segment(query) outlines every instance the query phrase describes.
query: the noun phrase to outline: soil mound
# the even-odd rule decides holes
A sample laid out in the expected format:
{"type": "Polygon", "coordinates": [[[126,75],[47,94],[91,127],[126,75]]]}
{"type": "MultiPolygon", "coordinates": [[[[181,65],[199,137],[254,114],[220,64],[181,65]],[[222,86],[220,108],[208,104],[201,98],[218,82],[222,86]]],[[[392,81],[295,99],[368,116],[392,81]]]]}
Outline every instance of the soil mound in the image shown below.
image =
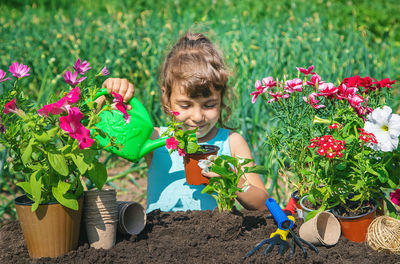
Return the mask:
{"type": "MultiPolygon", "coordinates": [[[[243,260],[243,256],[262,240],[268,238],[270,234],[277,229],[273,219],[264,212],[244,211],[230,213],[220,213],[216,211],[163,212],[154,211],[148,215],[146,227],[141,234],[134,236],[118,236],[117,243],[113,249],[106,250],[90,248],[87,242],[85,233],[81,232],[80,240],[78,249],[56,258],[30,259],[17,221],[11,222],[2,227],[0,231],[0,263],[144,263],[286,263],[392,263],[400,263],[400,256],[376,252],[364,243],[354,243],[342,237],[337,245],[329,248],[319,247],[319,255],[307,248],[308,257],[304,260],[302,250],[297,247],[295,253],[291,259],[287,259],[288,252],[283,256],[277,255],[278,247],[266,256],[262,255],[265,244],[260,250],[250,257],[243,260]]],[[[303,220],[296,219],[295,231],[298,235],[298,229],[303,220]]]]}

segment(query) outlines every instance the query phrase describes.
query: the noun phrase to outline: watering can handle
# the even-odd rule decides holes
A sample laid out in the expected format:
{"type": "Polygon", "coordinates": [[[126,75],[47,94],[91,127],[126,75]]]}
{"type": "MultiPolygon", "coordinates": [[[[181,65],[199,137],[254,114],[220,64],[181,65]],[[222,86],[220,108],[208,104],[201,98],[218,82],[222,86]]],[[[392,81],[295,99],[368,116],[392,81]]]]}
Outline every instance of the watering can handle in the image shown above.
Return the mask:
{"type": "MultiPolygon", "coordinates": [[[[107,89],[105,88],[101,88],[96,94],[94,100],[98,99],[101,96],[108,95],[107,89]]],[[[129,104],[132,106],[133,105],[135,100],[137,100],[136,97],[132,97],[129,102],[129,104]]]]}
{"type": "MultiPolygon", "coordinates": [[[[166,145],[166,138],[159,138],[151,141],[151,138],[154,128],[150,117],[146,109],[135,96],[128,102],[133,108],[126,111],[130,116],[130,122],[126,123],[120,111],[117,110],[107,111],[100,113],[101,121],[95,125],[109,136],[104,138],[99,135],[97,138],[101,146],[106,147],[106,150],[131,161],[136,161],[155,149],[166,145]],[[121,149],[114,146],[107,147],[111,141],[109,137],[113,137],[117,140],[114,142],[123,146],[121,149]]],[[[95,98],[108,94],[106,88],[102,88],[96,93],[95,98]]]]}

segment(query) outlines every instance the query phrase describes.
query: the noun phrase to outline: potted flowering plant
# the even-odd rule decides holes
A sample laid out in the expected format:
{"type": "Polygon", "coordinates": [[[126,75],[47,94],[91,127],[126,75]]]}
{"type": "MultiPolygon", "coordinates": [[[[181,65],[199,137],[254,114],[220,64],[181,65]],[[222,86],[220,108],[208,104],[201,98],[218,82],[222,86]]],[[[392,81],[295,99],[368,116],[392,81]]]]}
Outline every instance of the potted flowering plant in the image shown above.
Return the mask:
{"type": "Polygon", "coordinates": [[[0,144],[7,148],[9,170],[24,175],[25,180],[16,184],[23,189],[26,195],[16,198],[15,203],[20,221],[31,257],[53,256],[60,255],[77,246],[84,188],[82,177],[88,177],[99,190],[106,182],[107,174],[105,166],[97,160],[98,151],[102,149],[95,137],[104,133],[95,126],[99,121],[99,113],[111,108],[107,106],[98,112],[93,98],[98,90],[94,80],[109,73],[105,66],[93,80],[85,80],[88,76],[83,76],[91,68],[89,63],[78,59],[74,66],[75,72],[68,71],[63,75],[65,81],[71,87],[57,96],[53,96],[52,102],[37,109],[20,83],[29,75],[30,68],[21,63],[15,62],[8,68],[14,78],[6,77],[6,72],[0,70],[0,81],[2,85],[0,104],[1,112],[0,123],[0,144]],[[33,230],[37,234],[50,230],[45,236],[53,242],[49,243],[58,249],[52,249],[48,252],[41,251],[38,246],[47,244],[40,238],[33,238],[27,233],[32,229],[38,229],[41,225],[44,230],[33,230]],[[63,243],[66,238],[58,237],[64,232],[74,241],[70,243],[63,243]],[[69,225],[65,223],[75,223],[74,230],[63,232],[62,229],[69,225]],[[63,248],[57,244],[59,240],[69,248],[63,248]],[[32,216],[33,220],[25,220],[24,216],[32,216]],[[50,224],[59,224],[53,228],[48,228],[50,224]],[[65,219],[59,219],[61,213],[64,213],[65,219]],[[53,207],[57,209],[54,213],[49,209],[53,207]],[[78,73],[82,76],[78,78],[78,73]]]}
{"type": "Polygon", "coordinates": [[[356,76],[345,79],[337,85],[323,81],[313,70],[313,65],[307,69],[297,68],[300,73],[304,74],[304,79],[297,78],[290,80],[275,81],[271,76],[256,82],[256,91],[252,92],[254,103],[259,95],[269,103],[281,123],[268,134],[267,145],[278,154],[282,172],[289,176],[291,171],[295,177],[291,181],[299,191],[301,196],[308,195],[309,200],[314,204],[318,202],[321,208],[308,216],[309,218],[319,211],[332,208],[341,208],[343,214],[357,214],[369,203],[383,197],[381,192],[389,188],[394,188],[399,184],[399,180],[395,172],[399,170],[399,153],[398,142],[400,131],[400,117],[392,113],[391,107],[384,106],[385,100],[390,94],[390,89],[395,82],[387,78],[379,81],[373,78],[356,76]],[[311,74],[311,79],[306,78],[311,74]]]}
{"type": "Polygon", "coordinates": [[[211,155],[215,155],[219,150],[218,146],[202,144],[204,145],[199,145],[195,134],[198,128],[191,130],[184,130],[181,122],[177,122],[176,117],[180,114],[177,112],[169,111],[172,116],[172,121],[169,122],[166,131],[162,133],[162,137],[169,137],[166,141],[166,146],[169,150],[170,154],[177,151],[179,156],[183,156],[186,180],[191,185],[209,184],[209,180],[201,174],[201,169],[198,165],[199,160],[204,159],[211,155]]]}
{"type": "Polygon", "coordinates": [[[249,187],[245,173],[255,173],[264,174],[267,172],[264,166],[257,165],[250,167],[246,165],[253,161],[252,159],[238,158],[225,155],[218,156],[212,155],[205,160],[200,160],[199,165],[204,170],[217,173],[221,177],[215,177],[211,178],[209,183],[202,191],[202,193],[206,193],[213,196],[217,203],[219,211],[232,211],[235,204],[235,200],[237,196],[237,192],[241,192],[246,191],[249,187]],[[246,179],[243,188],[238,187],[239,181],[242,176],[246,179]]]}

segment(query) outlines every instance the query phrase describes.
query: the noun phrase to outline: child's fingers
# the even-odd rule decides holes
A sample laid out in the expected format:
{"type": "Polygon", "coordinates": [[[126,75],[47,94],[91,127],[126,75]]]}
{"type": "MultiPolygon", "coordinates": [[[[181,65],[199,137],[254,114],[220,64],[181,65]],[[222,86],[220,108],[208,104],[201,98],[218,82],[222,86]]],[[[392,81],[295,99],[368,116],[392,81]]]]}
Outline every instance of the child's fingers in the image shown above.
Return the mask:
{"type": "Polygon", "coordinates": [[[134,85],[132,83],[128,82],[128,88],[124,97],[124,101],[127,102],[134,96],[135,89],[134,91],[134,85]]]}
{"type": "Polygon", "coordinates": [[[205,172],[203,169],[201,173],[204,177],[209,178],[218,177],[222,177],[218,174],[213,172],[205,172]]]}

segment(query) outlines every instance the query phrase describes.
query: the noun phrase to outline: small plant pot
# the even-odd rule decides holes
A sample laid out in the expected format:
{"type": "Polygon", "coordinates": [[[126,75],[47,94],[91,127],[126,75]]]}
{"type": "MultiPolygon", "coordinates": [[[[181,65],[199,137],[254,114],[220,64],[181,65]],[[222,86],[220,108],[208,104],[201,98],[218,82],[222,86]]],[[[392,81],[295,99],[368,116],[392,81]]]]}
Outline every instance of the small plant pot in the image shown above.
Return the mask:
{"type": "Polygon", "coordinates": [[[366,241],[366,236],[368,228],[371,223],[376,217],[376,211],[379,203],[375,202],[374,207],[368,212],[361,215],[355,216],[343,216],[339,215],[337,211],[333,209],[333,214],[337,217],[340,223],[342,231],[343,236],[351,241],[360,243],[366,241]]]}
{"type": "Polygon", "coordinates": [[[54,257],[60,256],[68,252],[77,248],[78,244],[79,235],[83,203],[83,196],[78,200],[79,210],[76,211],[63,206],[58,203],[51,203],[39,205],[36,211],[32,212],[32,206],[33,202],[24,195],[16,198],[14,201],[22,232],[31,258],[54,257]]]}
{"type": "Polygon", "coordinates": [[[201,172],[202,170],[198,165],[199,160],[203,159],[207,159],[208,156],[217,154],[219,150],[219,146],[209,145],[201,145],[204,151],[205,152],[201,152],[190,154],[186,154],[184,158],[184,164],[186,180],[189,185],[194,185],[209,184],[209,179],[203,176],[202,176],[201,172]]]}
{"type": "Polygon", "coordinates": [[[126,235],[136,235],[140,233],[144,228],[146,224],[146,214],[145,210],[141,204],[135,202],[123,201],[117,201],[118,207],[118,230],[121,234],[126,235]]]}
{"type": "Polygon", "coordinates": [[[116,200],[116,193],[114,189],[110,189],[106,190],[95,190],[85,191],[84,213],[83,216],[88,240],[91,247],[97,248],[110,249],[115,245],[117,228],[118,214],[118,206],[116,200]]]}
{"type": "Polygon", "coordinates": [[[340,237],[341,233],[341,229],[340,224],[336,217],[331,213],[325,211],[319,213],[314,217],[305,223],[300,227],[299,232],[300,237],[309,242],[315,245],[333,246],[337,243],[340,237]]]}
{"type": "MultiPolygon", "coordinates": [[[[312,211],[314,211],[314,210],[305,206],[304,204],[307,199],[308,195],[305,196],[300,199],[300,206],[302,209],[302,218],[305,220],[307,218],[307,214],[312,211]]],[[[299,216],[300,218],[300,215],[299,216]]]]}

